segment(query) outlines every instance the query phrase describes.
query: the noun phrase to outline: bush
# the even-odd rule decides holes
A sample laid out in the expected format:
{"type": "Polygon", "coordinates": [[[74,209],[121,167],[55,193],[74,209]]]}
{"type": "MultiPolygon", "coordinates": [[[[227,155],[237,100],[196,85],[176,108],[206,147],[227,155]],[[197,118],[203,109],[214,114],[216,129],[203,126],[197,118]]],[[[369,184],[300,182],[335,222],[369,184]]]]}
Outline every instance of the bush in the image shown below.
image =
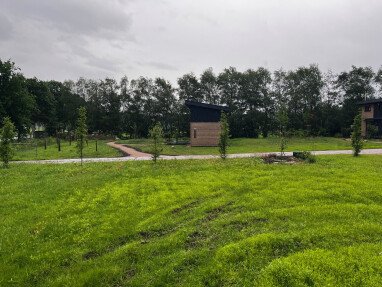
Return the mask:
{"type": "Polygon", "coordinates": [[[310,152],[308,151],[303,151],[301,152],[293,152],[293,156],[296,158],[300,159],[308,163],[315,163],[316,161],[316,156],[310,152]]]}
{"type": "Polygon", "coordinates": [[[353,154],[354,156],[358,156],[360,153],[363,147],[363,141],[361,133],[361,121],[362,123],[361,115],[359,114],[354,118],[354,122],[352,127],[351,142],[353,149],[353,154]]]}
{"type": "Polygon", "coordinates": [[[220,125],[221,129],[219,139],[219,144],[218,142],[220,156],[222,159],[226,159],[227,155],[227,152],[229,144],[229,126],[226,114],[223,111],[221,115],[221,120],[220,125]]]}
{"type": "Polygon", "coordinates": [[[15,127],[10,118],[6,117],[3,121],[3,127],[0,131],[0,157],[2,161],[5,168],[9,166],[9,162],[12,158],[14,151],[12,145],[12,141],[16,133],[15,132],[15,127]]]}
{"type": "Polygon", "coordinates": [[[153,160],[155,164],[160,155],[163,149],[163,143],[164,139],[163,138],[163,129],[160,123],[156,123],[156,125],[151,129],[150,129],[149,133],[151,141],[151,146],[152,160],[153,160]]]}

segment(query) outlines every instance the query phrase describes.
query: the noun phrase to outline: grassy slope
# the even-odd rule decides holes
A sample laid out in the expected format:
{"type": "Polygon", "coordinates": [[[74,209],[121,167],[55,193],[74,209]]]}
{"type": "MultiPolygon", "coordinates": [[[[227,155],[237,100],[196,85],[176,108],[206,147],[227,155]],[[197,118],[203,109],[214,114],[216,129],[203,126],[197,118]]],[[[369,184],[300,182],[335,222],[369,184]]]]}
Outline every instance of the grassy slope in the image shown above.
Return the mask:
{"type": "Polygon", "coordinates": [[[82,168],[78,165],[13,165],[10,170],[0,170],[0,275],[0,286],[64,286],[165,286],[233,286],[304,286],[382,286],[382,200],[380,171],[382,167],[382,156],[363,156],[357,159],[347,156],[319,157],[317,164],[281,165],[264,165],[253,159],[218,161],[164,161],[155,166],[148,162],[87,164],[82,168]]]}
{"type": "MultiPolygon", "coordinates": [[[[287,146],[287,151],[316,150],[338,150],[351,149],[350,141],[344,140],[344,139],[324,137],[318,137],[314,138],[292,138],[288,139],[287,146]]],[[[279,139],[274,137],[267,138],[260,138],[256,139],[252,138],[239,138],[231,140],[228,152],[231,153],[241,153],[264,152],[273,152],[279,150],[279,139]]],[[[218,149],[215,147],[191,147],[183,145],[175,145],[177,146],[166,145],[163,150],[163,154],[170,155],[202,154],[218,154],[218,149]]],[[[132,147],[135,147],[143,151],[148,152],[150,151],[149,140],[145,139],[140,139],[136,140],[131,140],[119,141],[120,143],[124,143],[132,147]]],[[[365,148],[382,148],[382,142],[375,139],[374,141],[366,142],[365,148]]]]}
{"type": "MultiPolygon", "coordinates": [[[[77,149],[76,148],[76,143],[74,142],[70,145],[68,141],[61,141],[61,151],[58,151],[57,144],[52,142],[48,145],[46,151],[41,143],[37,148],[37,155],[35,147],[30,145],[24,146],[21,145],[16,147],[15,155],[13,160],[35,160],[56,159],[60,159],[79,158],[77,149]]],[[[93,157],[97,158],[100,157],[116,157],[121,156],[120,152],[106,145],[107,141],[98,141],[98,151],[96,151],[96,143],[92,140],[88,140],[88,146],[85,146],[84,153],[84,157],[88,158],[93,157]]]]}

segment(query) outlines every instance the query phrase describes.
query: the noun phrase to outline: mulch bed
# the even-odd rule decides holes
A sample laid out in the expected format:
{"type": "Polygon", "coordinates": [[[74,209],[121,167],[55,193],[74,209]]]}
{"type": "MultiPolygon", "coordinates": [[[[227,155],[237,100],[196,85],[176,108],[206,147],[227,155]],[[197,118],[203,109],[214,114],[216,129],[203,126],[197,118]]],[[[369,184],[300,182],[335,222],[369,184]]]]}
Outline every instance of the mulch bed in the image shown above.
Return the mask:
{"type": "Polygon", "coordinates": [[[283,156],[275,154],[268,154],[270,155],[263,156],[262,159],[264,163],[271,164],[280,164],[278,163],[293,164],[300,163],[303,161],[293,156],[283,156]]]}

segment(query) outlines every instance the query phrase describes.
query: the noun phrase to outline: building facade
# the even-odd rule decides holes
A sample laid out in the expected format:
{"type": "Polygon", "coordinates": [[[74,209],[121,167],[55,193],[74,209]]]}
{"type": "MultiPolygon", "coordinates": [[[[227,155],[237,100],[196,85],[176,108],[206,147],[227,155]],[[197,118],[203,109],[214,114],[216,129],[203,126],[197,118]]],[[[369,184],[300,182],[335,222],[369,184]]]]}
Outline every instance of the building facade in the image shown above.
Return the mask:
{"type": "Polygon", "coordinates": [[[224,106],[208,104],[192,101],[186,101],[185,104],[190,110],[190,146],[217,146],[219,141],[220,131],[220,120],[222,111],[228,112],[228,108],[224,106]]]}
{"type": "Polygon", "coordinates": [[[367,100],[363,102],[360,103],[362,110],[361,114],[362,120],[361,130],[362,132],[362,136],[366,136],[371,132],[375,133],[374,137],[375,136],[381,136],[382,134],[382,99],[374,99],[370,100],[367,100]]]}

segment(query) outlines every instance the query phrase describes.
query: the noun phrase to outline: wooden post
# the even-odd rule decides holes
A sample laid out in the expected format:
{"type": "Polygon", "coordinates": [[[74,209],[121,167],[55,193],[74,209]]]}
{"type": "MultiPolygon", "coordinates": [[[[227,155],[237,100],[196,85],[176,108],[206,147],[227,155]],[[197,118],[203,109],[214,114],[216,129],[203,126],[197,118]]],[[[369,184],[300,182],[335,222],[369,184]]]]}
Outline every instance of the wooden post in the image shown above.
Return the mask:
{"type": "Polygon", "coordinates": [[[97,140],[95,141],[96,147],[96,153],[98,150],[98,141],[97,140]]]}
{"type": "Polygon", "coordinates": [[[61,149],[61,144],[60,139],[61,138],[57,137],[58,150],[60,153],[61,149]]]}
{"type": "Polygon", "coordinates": [[[47,140],[45,136],[44,141],[44,148],[46,151],[47,147],[47,140]]]}

